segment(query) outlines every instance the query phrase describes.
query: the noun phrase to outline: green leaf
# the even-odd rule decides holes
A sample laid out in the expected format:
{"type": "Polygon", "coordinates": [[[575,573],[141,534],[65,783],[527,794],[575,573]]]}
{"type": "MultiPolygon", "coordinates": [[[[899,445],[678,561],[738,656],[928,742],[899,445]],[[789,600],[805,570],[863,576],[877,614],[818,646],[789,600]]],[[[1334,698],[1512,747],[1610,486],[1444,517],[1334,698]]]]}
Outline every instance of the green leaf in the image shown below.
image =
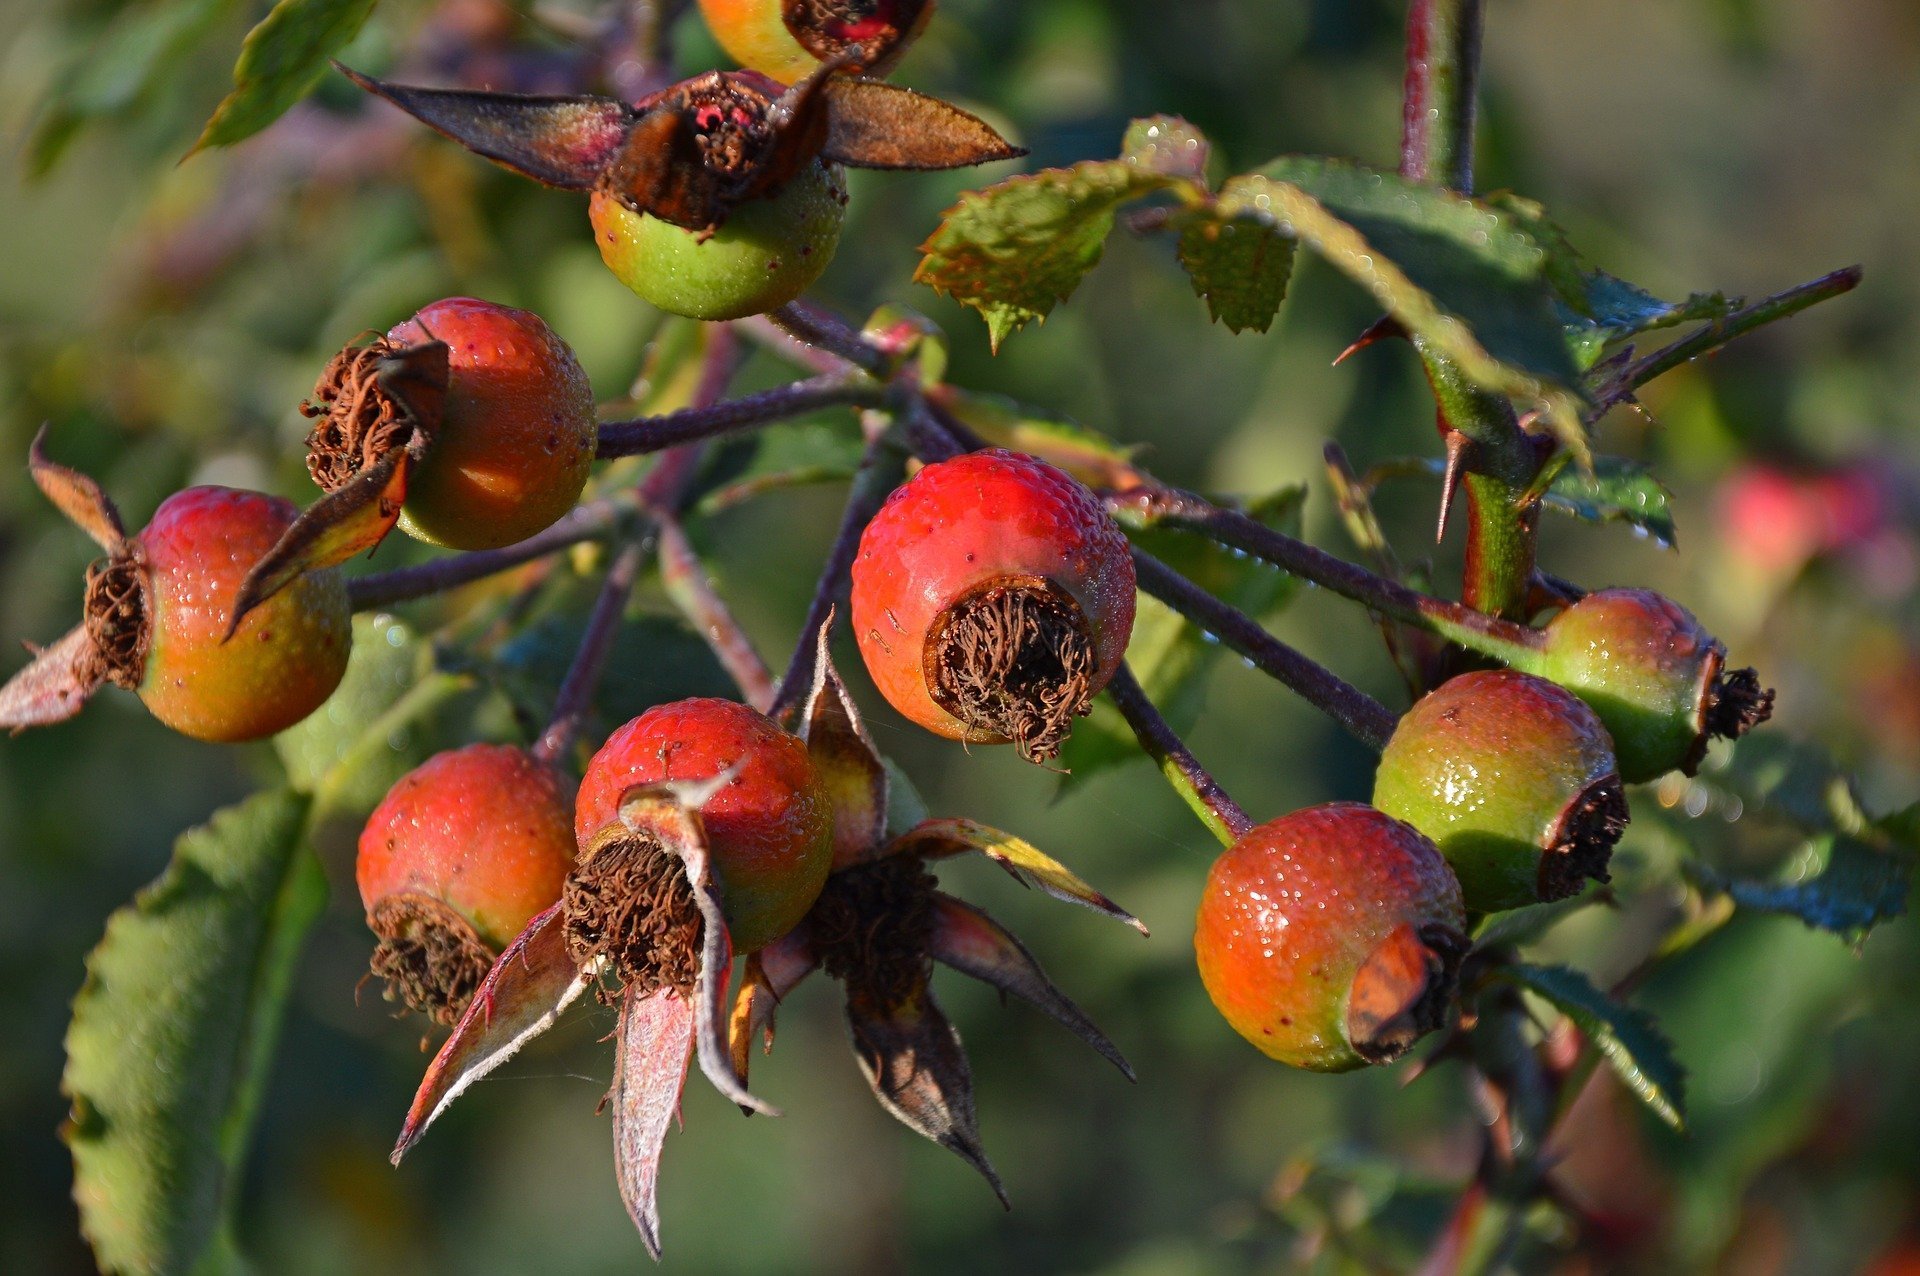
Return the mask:
{"type": "Polygon", "coordinates": [[[1695,868],[1693,873],[1703,886],[1726,893],[1741,907],[1795,917],[1807,925],[1855,939],[1863,938],[1874,925],[1903,916],[1912,882],[1913,856],[1843,833],[1830,833],[1811,838],[1773,879],[1764,882],[1729,878],[1707,868],[1695,868]]]}
{"type": "Polygon", "coordinates": [[[1218,203],[1222,215],[1258,217],[1302,241],[1372,294],[1409,333],[1452,361],[1477,386],[1535,404],[1568,445],[1584,456],[1586,447],[1577,368],[1564,342],[1547,277],[1548,255],[1514,218],[1485,204],[1346,161],[1289,156],[1223,185],[1218,203]]]}
{"type": "Polygon", "coordinates": [[[1045,317],[1059,301],[1065,300],[1100,258],[1119,206],[1146,195],[1182,185],[1193,186],[1124,159],[1090,161],[1013,178],[980,191],[965,193],[924,245],[914,280],[979,311],[987,322],[993,348],[1028,322],[1045,317]]]}
{"type": "Polygon", "coordinates": [[[1295,244],[1268,221],[1254,217],[1226,217],[1211,209],[1190,211],[1179,218],[1178,257],[1191,279],[1196,294],[1207,302],[1210,316],[1233,332],[1267,331],[1285,296],[1294,264],[1295,244]]]}
{"type": "Polygon", "coordinates": [[[176,70],[198,42],[236,4],[236,0],[160,0],[156,3],[122,8],[101,36],[59,81],[42,110],[27,146],[28,171],[41,176],[52,169],[75,136],[89,123],[125,114],[142,106],[156,88],[176,70]]]}
{"type": "Polygon", "coordinates": [[[1684,1128],[1684,1071],[1674,1056],[1672,1045],[1645,1012],[1609,998],[1578,971],[1566,966],[1539,966],[1521,963],[1497,967],[1493,976],[1534,993],[1562,1011],[1594,1045],[1624,1083],[1664,1121],[1676,1129],[1684,1128]]]}
{"type": "Polygon", "coordinates": [[[1472,932],[1474,946],[1484,949],[1526,945],[1536,942],[1566,917],[1602,901],[1607,896],[1599,890],[1591,890],[1578,895],[1548,902],[1537,903],[1494,913],[1484,917],[1472,932]]]}
{"type": "Polygon", "coordinates": [[[235,87],[218,106],[188,155],[209,147],[232,145],[267,127],[305,96],[326,70],[330,58],[356,37],[378,0],[281,0],[247,35],[234,70],[235,87]]]}
{"type": "MultiPolygon", "coordinates": [[[[1205,705],[1208,677],[1224,650],[1184,617],[1154,599],[1141,594],[1126,657],[1142,687],[1175,731],[1185,733],[1196,724],[1205,705]]],[[[1208,592],[1256,619],[1271,615],[1297,595],[1299,580],[1257,559],[1242,556],[1202,538],[1170,532],[1140,532],[1136,540],[1208,592]]],[[[1143,755],[1130,728],[1106,700],[1097,700],[1094,713],[1076,724],[1060,755],[1062,794],[1107,768],[1143,755]]],[[[1246,512],[1267,526],[1297,535],[1305,497],[1305,486],[1291,486],[1247,506],[1246,512]]]]}
{"type": "Polygon", "coordinates": [[[1665,549],[1674,547],[1676,532],[1671,510],[1671,494],[1644,463],[1620,457],[1594,457],[1590,472],[1569,464],[1554,474],[1542,497],[1546,507],[1589,521],[1600,522],[1616,521],[1625,523],[1650,536],[1665,549]]]}
{"type": "Polygon", "coordinates": [[[75,1198],[98,1263],[108,1272],[182,1272],[191,1268],[213,1241],[230,1203],[300,945],[325,902],[326,882],[303,837],[310,804],[303,795],[282,790],[254,796],[179,838],[166,872],[109,920],[103,940],[88,959],[86,980],[75,1001],[63,1085],[73,1104],[65,1134],[75,1161],[75,1198]]]}

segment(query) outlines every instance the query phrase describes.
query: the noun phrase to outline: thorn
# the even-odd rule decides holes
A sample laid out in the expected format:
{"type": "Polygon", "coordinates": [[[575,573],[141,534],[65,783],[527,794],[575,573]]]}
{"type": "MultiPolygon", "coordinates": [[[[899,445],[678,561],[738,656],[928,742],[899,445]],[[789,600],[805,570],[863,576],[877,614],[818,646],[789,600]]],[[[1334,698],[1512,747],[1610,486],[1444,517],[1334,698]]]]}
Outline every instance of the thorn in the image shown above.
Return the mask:
{"type": "Polygon", "coordinates": [[[1366,329],[1333,360],[1333,366],[1338,366],[1352,355],[1384,339],[1407,336],[1406,331],[1398,320],[1389,315],[1384,315],[1366,329]]]}
{"type": "Polygon", "coordinates": [[[1464,473],[1464,461],[1472,446],[1472,440],[1458,429],[1449,429],[1445,434],[1446,465],[1440,502],[1436,535],[1436,543],[1443,541],[1454,499],[1464,473]]]}

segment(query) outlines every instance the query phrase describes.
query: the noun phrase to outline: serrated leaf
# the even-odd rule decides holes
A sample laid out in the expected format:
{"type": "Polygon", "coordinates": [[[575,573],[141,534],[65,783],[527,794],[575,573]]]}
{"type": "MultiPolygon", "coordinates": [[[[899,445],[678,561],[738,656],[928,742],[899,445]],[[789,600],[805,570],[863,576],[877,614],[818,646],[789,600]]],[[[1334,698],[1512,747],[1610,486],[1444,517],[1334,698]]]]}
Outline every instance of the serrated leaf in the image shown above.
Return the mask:
{"type": "Polygon", "coordinates": [[[1858,940],[1875,925],[1904,915],[1913,875],[1913,856],[1842,833],[1830,833],[1811,838],[1773,879],[1763,882],[1728,877],[1701,867],[1694,872],[1704,886],[1724,892],[1740,907],[1792,916],[1810,926],[1858,940]]]}
{"type": "Polygon", "coordinates": [[[1201,131],[1184,118],[1170,115],[1157,115],[1131,121],[1123,137],[1121,159],[1164,176],[1204,184],[1212,145],[1201,131]]]}
{"type": "Polygon", "coordinates": [[[935,397],[938,403],[990,444],[1038,456],[1094,488],[1124,489],[1138,486],[1143,480],[1132,462],[1140,447],[1123,444],[1071,419],[1000,396],[942,387],[935,397]]]}
{"type": "Polygon", "coordinates": [[[104,938],[87,960],[88,976],[74,1004],[63,1085],[73,1104],[65,1134],[75,1161],[75,1198],[98,1263],[109,1273],[189,1271],[208,1249],[229,1207],[300,944],[325,902],[325,878],[303,842],[309,799],[282,789],[255,796],[180,837],[166,872],[109,920],[104,938]]]}
{"type": "Polygon", "coordinates": [[[1223,215],[1259,217],[1300,240],[1372,294],[1412,336],[1430,343],[1479,387],[1535,404],[1569,447],[1585,454],[1578,370],[1564,343],[1547,278],[1547,254],[1510,215],[1467,198],[1350,162],[1313,157],[1287,157],[1223,185],[1217,205],[1223,215]]]}
{"type": "Polygon", "coordinates": [[[1595,987],[1584,974],[1569,967],[1516,964],[1498,967],[1494,976],[1537,994],[1565,1014],[1594,1045],[1622,1081],[1665,1122],[1677,1129],[1684,1128],[1684,1094],[1685,1074],[1674,1055],[1672,1045],[1644,1011],[1614,1000],[1595,987]]]}
{"type": "Polygon", "coordinates": [[[993,347],[1032,320],[1043,319],[1057,303],[1067,298],[1100,258],[1117,210],[1125,203],[1182,183],[1125,160],[1091,161],[1017,177],[979,191],[966,193],[945,213],[940,226],[924,244],[914,280],[979,311],[987,323],[993,347]]]}
{"type": "Polygon", "coordinates": [[[1211,317],[1236,333],[1247,330],[1266,332],[1285,297],[1294,264],[1295,244],[1267,221],[1254,217],[1224,217],[1211,210],[1196,210],[1179,218],[1178,255],[1192,282],[1196,295],[1206,301],[1211,317]]]}
{"type": "Polygon", "coordinates": [[[1664,548],[1674,548],[1676,532],[1671,510],[1671,494],[1644,463],[1620,457],[1594,457],[1590,473],[1570,464],[1552,477],[1542,497],[1545,507],[1592,522],[1624,522],[1650,536],[1664,548]]]}
{"type": "Polygon", "coordinates": [[[55,82],[57,86],[43,107],[27,146],[27,168],[36,175],[44,175],[57,163],[71,141],[89,123],[129,112],[143,105],[154,88],[174,72],[199,41],[236,4],[236,0],[162,0],[158,3],[122,8],[97,41],[55,82]]]}
{"type": "MultiPolygon", "coordinates": [[[[1135,622],[1126,657],[1144,691],[1177,733],[1193,728],[1205,703],[1208,679],[1223,650],[1178,612],[1143,594],[1138,597],[1135,622]]],[[[1299,580],[1265,563],[1197,537],[1167,532],[1140,532],[1134,538],[1208,592],[1256,619],[1266,618],[1291,601],[1299,589],[1299,580]]],[[[1143,756],[1131,730],[1112,706],[1102,700],[1064,743],[1060,756],[1062,794],[1114,765],[1143,756]]],[[[1287,487],[1247,506],[1246,512],[1269,527],[1295,535],[1300,529],[1305,487],[1287,487]]]]}
{"type": "Polygon", "coordinates": [[[211,147],[231,145],[265,129],[307,94],[325,71],[331,57],[354,39],[375,7],[378,0],[282,0],[247,34],[234,69],[235,88],[220,102],[189,154],[211,147]]]}
{"type": "Polygon", "coordinates": [[[1475,947],[1484,949],[1531,944],[1538,940],[1567,916],[1600,902],[1605,896],[1601,891],[1590,891],[1555,901],[1533,904],[1489,914],[1473,930],[1472,937],[1475,947]]]}

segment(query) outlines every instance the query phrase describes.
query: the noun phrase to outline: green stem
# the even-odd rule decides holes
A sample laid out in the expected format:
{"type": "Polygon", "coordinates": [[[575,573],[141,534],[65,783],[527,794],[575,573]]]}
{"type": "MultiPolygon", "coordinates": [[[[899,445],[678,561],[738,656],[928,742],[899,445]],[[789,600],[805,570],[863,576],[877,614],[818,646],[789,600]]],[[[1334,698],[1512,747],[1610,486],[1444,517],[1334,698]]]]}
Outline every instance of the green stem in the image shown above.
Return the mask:
{"type": "Polygon", "coordinates": [[[1219,785],[1158,711],[1123,660],[1105,691],[1128,723],[1142,748],[1153,758],[1169,784],[1221,843],[1229,846],[1254,826],[1251,818],[1219,785]]]}
{"type": "Polygon", "coordinates": [[[1472,155],[1482,21],[1482,0],[1414,0],[1408,16],[1401,173],[1412,180],[1443,185],[1464,193],[1472,190],[1472,155]]]}

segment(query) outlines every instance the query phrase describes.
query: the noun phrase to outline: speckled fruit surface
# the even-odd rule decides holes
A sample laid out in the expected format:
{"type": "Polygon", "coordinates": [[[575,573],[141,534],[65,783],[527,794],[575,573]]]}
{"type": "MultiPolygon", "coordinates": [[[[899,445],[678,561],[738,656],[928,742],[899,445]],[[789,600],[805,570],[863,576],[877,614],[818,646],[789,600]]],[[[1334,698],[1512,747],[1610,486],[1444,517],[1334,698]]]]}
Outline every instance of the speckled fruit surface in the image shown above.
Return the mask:
{"type": "Polygon", "coordinates": [[[614,732],[590,762],[580,788],[574,821],[578,843],[585,847],[600,830],[617,821],[620,796],[632,787],[670,780],[704,781],[737,766],[734,776],[701,810],[735,950],[751,951],[782,935],[801,919],[817,897],[831,865],[831,810],[829,793],[813,768],[804,744],[749,707],[725,699],[695,698],[655,707],[614,732]]]}
{"type": "Polygon", "coordinates": [[[771,197],[748,201],[733,209],[715,233],[703,242],[698,232],[629,209],[610,196],[596,191],[588,205],[595,241],[607,267],[639,297],[665,311],[701,320],[730,320],[774,310],[798,297],[822,275],[837,248],[848,198],[839,168],[815,161],[771,197]]]}
{"type": "Polygon", "coordinates": [[[400,526],[421,540],[458,549],[487,549],[512,544],[550,526],[573,506],[586,483],[594,456],[597,426],[592,388],[572,350],[537,314],[472,298],[449,298],[430,304],[388,334],[403,346],[438,338],[449,345],[449,384],[442,416],[425,460],[413,469],[400,526]]]}
{"type": "Polygon", "coordinates": [[[356,879],[363,904],[370,913],[380,900],[411,891],[447,904],[473,924],[479,937],[497,950],[506,946],[533,916],[557,901],[575,853],[571,790],[556,771],[517,747],[478,743],[435,755],[396,783],[370,817],[359,839],[356,879]]]}
{"type": "Polygon", "coordinates": [[[1216,860],[1210,872],[1196,918],[1195,951],[1202,982],[1217,1008],[1235,1030],[1269,1056],[1294,1066],[1321,1071],[1346,1071],[1368,1062],[1348,1039],[1349,1000],[1356,976],[1372,955],[1406,928],[1443,927],[1458,933],[1465,925],[1460,889],[1434,844],[1410,826],[1361,803],[1332,803],[1299,811],[1250,829],[1216,860]]]}
{"type": "Polygon", "coordinates": [[[270,550],[299,512],[290,502],[259,493],[211,486],[186,489],[165,500],[136,540],[148,574],[151,631],[147,660],[138,695],[157,719],[183,734],[214,742],[244,741],[271,735],[303,719],[331,695],[345,671],[351,643],[351,611],[343,578],[334,569],[310,573],[248,614],[230,641],[223,641],[233,602],[249,569],[270,550]]]}
{"type": "Polygon", "coordinates": [[[852,572],[851,611],[857,642],[867,668],[887,700],[909,719],[947,738],[994,744],[1005,738],[963,723],[932,697],[925,668],[929,636],[945,611],[996,579],[1028,577],[1048,581],[1072,597],[1091,630],[1096,668],[1092,689],[1104,688],[1125,653],[1135,613],[1135,575],[1127,541],[1090,490],[1043,460],[994,448],[929,465],[893,493],[865,530],[852,572]]]}
{"type": "Polygon", "coordinates": [[[1540,866],[1564,811],[1581,793],[1617,772],[1609,735],[1591,709],[1565,689],[1529,674],[1500,670],[1460,674],[1421,699],[1404,715],[1381,756],[1372,802],[1381,810],[1409,822],[1433,840],[1459,877],[1467,905],[1477,911],[1495,911],[1540,901],[1540,866]]]}

